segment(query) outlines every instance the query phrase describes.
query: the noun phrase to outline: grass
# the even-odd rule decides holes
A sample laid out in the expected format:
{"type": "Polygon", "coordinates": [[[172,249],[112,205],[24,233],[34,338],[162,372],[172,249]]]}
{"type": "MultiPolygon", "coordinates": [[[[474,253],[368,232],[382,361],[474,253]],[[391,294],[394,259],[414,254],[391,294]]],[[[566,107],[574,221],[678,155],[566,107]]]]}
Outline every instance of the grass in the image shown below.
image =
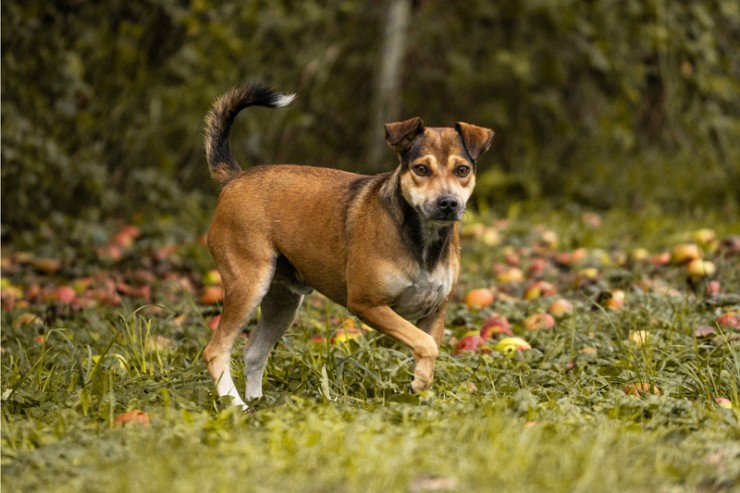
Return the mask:
{"type": "MultiPolygon", "coordinates": [[[[448,330],[432,390],[418,396],[407,393],[413,364],[408,349],[372,331],[346,344],[331,344],[327,336],[346,320],[347,313],[314,294],[306,301],[295,326],[273,351],[266,371],[265,396],[248,414],[237,411],[216,399],[200,354],[209,337],[208,321],[219,309],[199,302],[198,291],[204,268],[196,242],[180,246],[178,254],[164,260],[140,237],[124,259],[104,270],[119,283],[140,277],[142,265],[160,274],[145,281],[153,285],[153,299],[122,295],[120,304],[74,307],[48,297],[30,295],[29,285],[39,284],[49,294],[54,286],[101,274],[92,261],[67,261],[51,275],[17,252],[4,251],[4,294],[20,287],[24,294],[2,313],[2,487],[4,491],[114,492],[135,491],[253,491],[257,492],[448,491],[584,492],[601,491],[737,491],[740,483],[740,349],[734,329],[716,324],[718,314],[740,309],[740,261],[707,247],[706,257],[716,263],[721,292],[714,296],[704,296],[705,280],[688,283],[682,266],[621,263],[620,257],[639,245],[657,253],[687,239],[700,222],[606,214],[600,228],[577,215],[511,215],[513,221],[493,228],[501,244],[487,247],[481,235],[465,239],[462,278],[448,317],[448,330]],[[454,355],[455,340],[480,327],[493,311],[507,317],[515,333],[530,342],[532,349],[509,356],[492,349],[495,339],[477,351],[454,355]],[[523,300],[526,282],[506,284],[496,281],[495,267],[512,263],[515,254],[525,272],[534,258],[545,258],[551,268],[544,276],[559,290],[556,296],[523,300]],[[574,304],[574,314],[558,320],[554,329],[531,331],[523,329],[527,315],[544,312],[553,298],[563,296],[574,304]],[[496,303],[477,311],[461,302],[467,289],[485,286],[497,289],[496,303]],[[625,307],[611,311],[598,302],[601,293],[618,288],[627,292],[625,307]],[[588,254],[579,264],[553,267],[556,255],[584,246],[588,254]],[[150,423],[119,425],[122,412],[144,410],[150,423]],[[575,285],[580,268],[596,266],[600,277],[592,283],[575,285]],[[541,246],[542,226],[558,232],[558,245],[541,246]],[[645,382],[651,391],[628,396],[626,386],[645,382]],[[630,334],[643,330],[650,333],[644,344],[635,343],[630,334]],[[717,332],[708,338],[695,333],[704,324],[717,332]],[[718,407],[715,397],[729,398],[732,408],[718,407]],[[39,317],[30,323],[18,322],[29,312],[39,317]]],[[[721,238],[740,230],[737,224],[709,221],[721,238]]],[[[471,221],[490,226],[493,220],[474,216],[471,221]]]]}

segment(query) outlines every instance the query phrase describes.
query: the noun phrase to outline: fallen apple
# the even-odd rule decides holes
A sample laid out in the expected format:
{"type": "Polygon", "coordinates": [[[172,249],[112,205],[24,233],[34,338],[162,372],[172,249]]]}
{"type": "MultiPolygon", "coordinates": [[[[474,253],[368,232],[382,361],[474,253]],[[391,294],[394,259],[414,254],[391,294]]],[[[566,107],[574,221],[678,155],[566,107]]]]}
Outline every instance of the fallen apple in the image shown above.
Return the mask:
{"type": "Polygon", "coordinates": [[[531,349],[531,345],[523,339],[518,337],[506,337],[498,342],[495,346],[495,350],[503,353],[507,355],[511,356],[519,352],[523,352],[527,350],[531,349]]]}
{"type": "Polygon", "coordinates": [[[629,255],[629,260],[633,263],[641,263],[649,260],[650,256],[649,252],[644,248],[639,247],[632,250],[629,255]]]}
{"type": "Polygon", "coordinates": [[[720,327],[725,328],[729,328],[736,329],[740,328],[740,312],[727,312],[718,316],[715,321],[720,327]]]}
{"type": "Polygon", "coordinates": [[[728,409],[732,409],[733,407],[732,402],[730,399],[723,397],[715,397],[714,400],[717,405],[722,408],[728,409]]]}
{"type": "Polygon", "coordinates": [[[13,319],[12,326],[15,330],[25,326],[36,326],[43,325],[43,320],[35,314],[31,313],[22,313],[13,319]]]}
{"type": "Polygon", "coordinates": [[[650,264],[655,267],[659,267],[667,265],[671,260],[671,252],[661,252],[655,254],[650,257],[650,264]]]}
{"type": "Polygon", "coordinates": [[[491,290],[487,288],[478,288],[470,290],[465,294],[464,301],[465,305],[470,309],[480,309],[490,305],[494,302],[494,296],[491,290]]]}
{"type": "Polygon", "coordinates": [[[512,333],[508,319],[504,316],[502,316],[497,313],[493,313],[485,320],[480,330],[480,336],[485,340],[489,339],[498,334],[512,335],[512,333]]]}
{"type": "Polygon", "coordinates": [[[55,288],[54,293],[54,298],[59,302],[63,304],[72,304],[76,300],[77,296],[75,289],[71,286],[63,285],[55,288]]]}
{"type": "Polygon", "coordinates": [[[139,410],[133,410],[117,415],[114,420],[114,425],[117,427],[122,427],[128,424],[137,424],[142,425],[148,427],[150,423],[150,418],[149,414],[143,411],[139,410]]]}
{"type": "Polygon", "coordinates": [[[628,337],[628,341],[633,344],[637,346],[641,346],[646,345],[651,337],[651,335],[648,331],[642,330],[637,331],[633,331],[629,333],[628,337]]]}
{"type": "Polygon", "coordinates": [[[333,333],[330,339],[330,344],[338,344],[347,343],[358,338],[362,337],[363,331],[357,327],[351,326],[346,326],[338,329],[333,333]]]}
{"type": "Polygon", "coordinates": [[[525,329],[530,331],[534,330],[549,329],[555,326],[555,321],[552,315],[548,313],[539,313],[528,316],[523,323],[525,329]]]}
{"type": "Polygon", "coordinates": [[[696,259],[701,258],[702,254],[701,250],[697,244],[693,243],[683,243],[675,246],[672,251],[672,262],[675,264],[684,264],[696,259]]]}
{"type": "Polygon", "coordinates": [[[693,241],[699,245],[704,246],[710,245],[716,241],[717,237],[715,231],[711,229],[707,228],[700,228],[702,229],[695,230],[692,234],[693,241]]]}
{"type": "Polygon", "coordinates": [[[219,286],[204,286],[201,292],[200,301],[203,304],[217,304],[223,302],[224,298],[224,291],[223,287],[219,286]]]}
{"type": "Polygon", "coordinates": [[[465,335],[458,340],[452,352],[455,355],[459,355],[465,353],[476,352],[484,345],[485,341],[481,336],[480,331],[468,331],[465,335]]]}
{"type": "Polygon", "coordinates": [[[525,288],[524,295],[524,299],[529,300],[533,300],[538,298],[543,297],[553,296],[557,294],[557,290],[554,285],[546,281],[539,280],[531,283],[525,288]]]}
{"type": "Polygon", "coordinates": [[[497,274],[497,280],[502,283],[519,283],[523,281],[525,277],[521,269],[515,267],[511,267],[497,274]]]}
{"type": "Polygon", "coordinates": [[[205,285],[209,285],[213,286],[218,285],[222,285],[222,279],[220,274],[218,270],[213,269],[210,270],[204,275],[202,280],[205,285]]]}
{"type": "Polygon", "coordinates": [[[611,310],[618,310],[624,307],[625,299],[625,291],[617,289],[612,289],[607,295],[603,302],[603,306],[611,310]]]}
{"type": "Polygon", "coordinates": [[[212,317],[208,320],[208,326],[211,331],[215,331],[217,329],[220,322],[221,316],[220,314],[219,314],[212,317]]]}
{"type": "Polygon", "coordinates": [[[648,383],[642,382],[637,382],[625,386],[624,391],[626,395],[630,395],[639,396],[648,393],[658,396],[661,396],[661,391],[657,386],[653,386],[648,383]]]}
{"type": "Polygon", "coordinates": [[[552,302],[548,307],[547,312],[551,315],[556,318],[564,317],[573,313],[573,306],[571,302],[565,299],[560,298],[552,302]]]}
{"type": "Polygon", "coordinates": [[[710,261],[706,260],[698,259],[694,259],[688,262],[686,269],[690,277],[697,279],[713,276],[716,272],[716,267],[714,263],[710,261]]]}

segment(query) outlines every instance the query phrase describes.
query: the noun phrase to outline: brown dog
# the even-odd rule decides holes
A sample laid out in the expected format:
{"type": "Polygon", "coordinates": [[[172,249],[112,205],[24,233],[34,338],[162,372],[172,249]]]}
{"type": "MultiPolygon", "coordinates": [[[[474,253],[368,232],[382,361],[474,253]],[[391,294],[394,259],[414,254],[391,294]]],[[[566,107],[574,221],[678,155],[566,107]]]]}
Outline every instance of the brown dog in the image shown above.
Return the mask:
{"type": "Polygon", "coordinates": [[[289,104],[294,97],[280,95],[256,83],[232,90],[217,101],[206,119],[205,138],[206,151],[212,177],[223,187],[208,235],[208,245],[224,281],[225,295],[222,318],[203,354],[220,396],[231,396],[234,404],[246,407],[236,390],[230,372],[231,349],[237,337],[258,305],[262,315],[244,350],[247,401],[262,396],[262,376],[270,350],[291,324],[304,296],[315,289],[351,311],[365,323],[411,347],[415,360],[415,372],[411,387],[416,392],[431,385],[449,297],[457,281],[460,266],[458,224],[475,184],[477,158],[492,145],[493,131],[465,123],[458,123],[455,128],[426,128],[420,118],[386,125],[386,141],[401,159],[396,171],[374,176],[364,176],[332,169],[292,165],[257,166],[243,172],[229,150],[228,135],[235,116],[247,106],[279,107],[289,104]]]}

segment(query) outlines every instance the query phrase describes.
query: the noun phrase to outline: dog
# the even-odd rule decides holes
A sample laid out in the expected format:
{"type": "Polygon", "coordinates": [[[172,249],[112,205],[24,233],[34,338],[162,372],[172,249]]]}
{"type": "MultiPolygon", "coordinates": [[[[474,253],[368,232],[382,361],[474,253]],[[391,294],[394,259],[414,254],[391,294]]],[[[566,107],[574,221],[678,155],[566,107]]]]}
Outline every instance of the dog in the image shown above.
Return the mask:
{"type": "Polygon", "coordinates": [[[280,107],[288,105],[296,96],[280,94],[259,83],[233,89],[215,102],[205,121],[205,148],[211,176],[222,188],[207,236],[207,243],[224,283],[223,315],[203,354],[220,397],[232,397],[231,403],[246,408],[231,378],[230,363],[233,344],[259,305],[262,316],[243,349],[247,401],[262,397],[262,379],[270,350],[291,325],[305,296],[315,290],[344,307],[366,324],[410,347],[415,360],[411,391],[417,392],[430,387],[443,334],[446,308],[458,279],[460,264],[458,225],[475,185],[478,158],[491,146],[494,131],[459,121],[454,128],[428,128],[419,117],[385,125],[386,141],[400,159],[395,171],[369,176],[334,169],[297,165],[261,165],[242,170],[233,157],[227,140],[236,115],[247,106],[280,107]]]}

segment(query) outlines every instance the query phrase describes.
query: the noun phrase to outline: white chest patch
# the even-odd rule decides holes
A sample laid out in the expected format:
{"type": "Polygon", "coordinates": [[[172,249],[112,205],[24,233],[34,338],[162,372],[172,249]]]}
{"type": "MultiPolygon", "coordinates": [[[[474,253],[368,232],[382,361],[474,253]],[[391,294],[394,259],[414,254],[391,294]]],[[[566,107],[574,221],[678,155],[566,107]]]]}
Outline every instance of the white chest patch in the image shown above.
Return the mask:
{"type": "Polygon", "coordinates": [[[453,274],[452,270],[443,265],[438,265],[431,273],[421,269],[412,277],[404,276],[394,273],[389,280],[395,295],[391,308],[401,316],[409,320],[419,320],[431,314],[449,294],[452,288],[453,280],[453,274]]]}

